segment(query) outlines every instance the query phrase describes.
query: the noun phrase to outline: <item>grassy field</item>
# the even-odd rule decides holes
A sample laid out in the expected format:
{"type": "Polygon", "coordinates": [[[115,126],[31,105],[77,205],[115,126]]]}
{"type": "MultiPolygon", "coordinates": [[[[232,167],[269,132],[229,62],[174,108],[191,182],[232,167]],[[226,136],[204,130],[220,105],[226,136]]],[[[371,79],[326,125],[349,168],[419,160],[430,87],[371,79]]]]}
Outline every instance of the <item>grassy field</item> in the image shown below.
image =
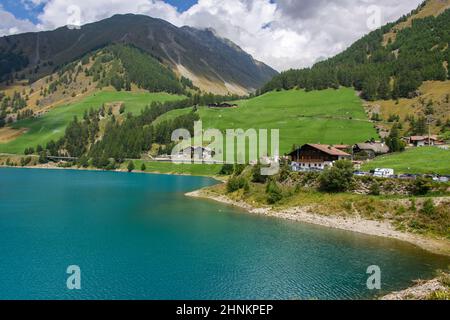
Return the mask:
{"type": "MultiPolygon", "coordinates": [[[[146,168],[146,172],[152,173],[173,174],[187,175],[202,176],[217,176],[222,169],[222,165],[196,164],[176,164],[169,162],[159,162],[139,160],[134,161],[136,171],[140,171],[143,163],[145,163],[146,168]]],[[[122,169],[126,169],[129,162],[126,162],[122,165],[122,169]]]]}
{"type": "MultiPolygon", "coordinates": [[[[352,89],[343,88],[338,90],[328,90],[307,92],[296,90],[277,92],[271,92],[255,98],[247,100],[238,101],[238,108],[220,110],[203,107],[199,108],[199,113],[202,120],[204,129],[211,128],[216,128],[223,131],[227,129],[280,129],[280,143],[281,153],[289,152],[294,144],[299,145],[306,143],[340,144],[340,143],[351,144],[378,137],[373,125],[368,121],[361,102],[352,89]]],[[[161,117],[158,121],[169,119],[191,111],[191,109],[173,111],[161,117]]]]}
{"type": "Polygon", "coordinates": [[[425,147],[423,148],[418,148],[410,149],[402,153],[398,153],[390,155],[377,157],[376,159],[363,166],[362,170],[367,171],[379,168],[390,168],[395,169],[396,174],[408,173],[419,174],[443,174],[450,175],[450,150],[444,150],[434,147],[425,147]]]}
{"type": "Polygon", "coordinates": [[[21,154],[28,147],[35,147],[39,144],[44,145],[52,139],[56,140],[62,136],[67,125],[72,120],[74,116],[82,117],[85,111],[91,108],[99,109],[103,103],[118,102],[123,102],[126,108],[126,112],[137,113],[147,105],[155,101],[165,102],[171,100],[181,99],[181,96],[170,95],[165,93],[139,93],[102,91],[86,98],[77,103],[58,107],[52,110],[40,118],[23,120],[18,122],[13,125],[14,129],[22,129],[26,128],[27,132],[21,135],[17,138],[7,143],[0,143],[0,153],[8,153],[21,154]]]}

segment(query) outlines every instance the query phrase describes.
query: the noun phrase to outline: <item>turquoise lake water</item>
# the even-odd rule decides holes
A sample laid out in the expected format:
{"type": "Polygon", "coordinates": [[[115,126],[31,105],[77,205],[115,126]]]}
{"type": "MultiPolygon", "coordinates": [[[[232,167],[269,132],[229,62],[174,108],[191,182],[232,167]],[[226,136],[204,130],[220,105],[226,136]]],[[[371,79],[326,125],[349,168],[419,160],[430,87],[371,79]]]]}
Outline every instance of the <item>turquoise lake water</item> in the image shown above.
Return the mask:
{"type": "Polygon", "coordinates": [[[216,183],[208,178],[99,172],[21,169],[0,169],[0,299],[364,299],[409,286],[414,279],[432,277],[434,270],[448,266],[450,261],[447,257],[436,256],[402,242],[276,219],[249,215],[236,209],[213,202],[186,198],[184,193],[216,183]],[[367,269],[371,265],[379,265],[382,272],[382,291],[371,291],[366,288],[367,269]],[[81,291],[69,291],[66,286],[68,265],[78,265],[81,269],[81,291]]]}

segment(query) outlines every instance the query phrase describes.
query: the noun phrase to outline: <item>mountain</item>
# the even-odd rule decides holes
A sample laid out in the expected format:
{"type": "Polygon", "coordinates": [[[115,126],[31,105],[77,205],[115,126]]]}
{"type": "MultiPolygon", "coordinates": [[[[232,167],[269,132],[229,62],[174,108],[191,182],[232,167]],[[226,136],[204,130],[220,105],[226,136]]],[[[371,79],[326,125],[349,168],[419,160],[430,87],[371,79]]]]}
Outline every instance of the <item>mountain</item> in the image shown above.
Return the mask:
{"type": "Polygon", "coordinates": [[[54,72],[57,68],[72,62],[91,52],[113,44],[119,44],[132,46],[143,51],[167,66],[180,77],[182,76],[191,80],[195,86],[205,91],[220,94],[232,93],[237,94],[245,94],[254,91],[272,78],[277,72],[266,65],[254,59],[231,41],[218,37],[211,29],[199,30],[188,27],[179,28],[163,20],[141,15],[125,14],[127,15],[117,15],[101,21],[85,25],[78,29],[70,29],[66,27],[62,27],[55,30],[35,33],[28,33],[0,38],[0,79],[5,80],[15,74],[16,77],[37,80],[54,72]]]}
{"type": "Polygon", "coordinates": [[[424,81],[446,81],[449,75],[448,70],[448,64],[450,60],[450,0],[428,0],[423,3],[415,10],[394,23],[388,24],[377,30],[372,32],[356,42],[346,50],[334,57],[316,64],[311,68],[299,70],[289,70],[275,77],[263,87],[263,92],[279,89],[288,89],[297,87],[309,90],[331,88],[336,88],[340,86],[353,87],[362,92],[362,97],[367,100],[386,99],[411,98],[418,95],[417,91],[424,81]]]}

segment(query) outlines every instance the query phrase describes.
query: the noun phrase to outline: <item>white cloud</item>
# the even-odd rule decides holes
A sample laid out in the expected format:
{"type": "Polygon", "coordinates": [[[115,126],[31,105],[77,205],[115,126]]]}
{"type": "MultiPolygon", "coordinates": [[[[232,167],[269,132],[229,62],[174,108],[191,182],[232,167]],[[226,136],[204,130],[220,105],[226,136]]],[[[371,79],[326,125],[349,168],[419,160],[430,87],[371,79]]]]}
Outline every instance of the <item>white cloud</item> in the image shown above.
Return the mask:
{"type": "Polygon", "coordinates": [[[52,29],[72,23],[74,20],[78,20],[81,25],[107,18],[115,14],[124,14],[128,13],[145,14],[155,17],[164,19],[175,23],[179,14],[176,8],[160,0],[137,0],[133,1],[113,0],[47,0],[42,13],[37,16],[40,22],[39,27],[46,29],[52,29]]]}
{"type": "Polygon", "coordinates": [[[37,29],[35,25],[31,21],[27,20],[23,20],[15,18],[15,16],[3,9],[3,8],[0,4],[0,36],[12,35],[14,34],[32,31],[36,31],[37,29]]]}
{"type": "Polygon", "coordinates": [[[220,36],[230,39],[256,58],[279,70],[309,66],[318,60],[335,55],[347,47],[353,42],[370,31],[367,22],[372,13],[367,10],[376,4],[380,13],[381,25],[394,20],[414,9],[423,0],[274,0],[201,0],[185,12],[179,13],[176,8],[160,0],[137,0],[133,1],[111,0],[22,0],[35,4],[44,4],[43,12],[38,16],[40,29],[51,29],[65,25],[78,19],[81,24],[97,21],[111,16],[117,13],[138,13],[164,19],[178,26],[187,25],[199,28],[213,27],[220,36]],[[80,8],[79,18],[76,11],[67,9],[74,5],[80,8]]]}
{"type": "Polygon", "coordinates": [[[181,19],[184,23],[196,27],[213,27],[219,34],[232,40],[256,58],[279,70],[309,66],[317,61],[334,55],[340,52],[362,36],[371,31],[368,26],[368,20],[374,13],[367,9],[375,5],[379,11],[382,25],[394,20],[416,8],[422,0],[341,0],[337,1],[321,0],[229,0],[225,1],[217,0],[200,0],[199,3],[181,15],[181,19]]]}

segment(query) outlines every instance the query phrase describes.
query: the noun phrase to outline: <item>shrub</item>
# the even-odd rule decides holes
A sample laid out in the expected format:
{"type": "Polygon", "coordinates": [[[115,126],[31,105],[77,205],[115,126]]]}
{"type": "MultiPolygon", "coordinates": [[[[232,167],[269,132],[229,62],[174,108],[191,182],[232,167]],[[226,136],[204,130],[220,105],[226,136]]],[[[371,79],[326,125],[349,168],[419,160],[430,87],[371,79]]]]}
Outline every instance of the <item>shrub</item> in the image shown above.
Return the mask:
{"type": "Polygon", "coordinates": [[[29,164],[31,161],[32,160],[31,157],[23,157],[25,158],[21,158],[20,163],[22,167],[23,167],[29,164]]]}
{"type": "Polygon", "coordinates": [[[416,200],[415,199],[411,199],[410,201],[410,205],[409,210],[413,212],[416,212],[417,210],[416,204],[416,200]]]}
{"type": "Polygon", "coordinates": [[[433,292],[426,297],[426,300],[442,301],[446,301],[450,300],[450,293],[447,289],[447,291],[443,290],[439,290],[434,292],[433,292]]]}
{"type": "Polygon", "coordinates": [[[431,189],[432,188],[431,181],[425,178],[421,177],[420,176],[414,183],[412,189],[413,194],[416,195],[426,195],[431,189]]]}
{"type": "Polygon", "coordinates": [[[380,184],[379,186],[378,182],[373,182],[375,183],[372,183],[370,187],[369,192],[370,195],[374,195],[376,196],[380,195],[381,191],[380,190],[380,184]]]}
{"type": "Polygon", "coordinates": [[[244,170],[245,170],[246,166],[247,165],[242,164],[238,164],[234,166],[234,174],[237,176],[241,175],[244,170]]]}
{"type": "Polygon", "coordinates": [[[291,171],[291,169],[287,161],[282,161],[280,165],[279,181],[281,182],[285,181],[289,178],[291,171]]]}
{"type": "Polygon", "coordinates": [[[436,213],[436,209],[434,203],[432,199],[427,199],[424,203],[422,209],[419,211],[423,214],[427,216],[434,216],[436,213]]]}
{"type": "Polygon", "coordinates": [[[282,191],[275,181],[269,181],[266,188],[267,200],[267,201],[269,204],[273,204],[277,203],[282,200],[283,196],[282,195],[282,191]]]}
{"type": "Polygon", "coordinates": [[[141,171],[145,172],[147,168],[146,167],[145,163],[142,163],[141,167],[141,171]]]}
{"type": "Polygon", "coordinates": [[[34,148],[30,147],[31,148],[26,148],[24,152],[25,155],[29,155],[34,154],[34,148]]]}
{"type": "MultiPolygon", "coordinates": [[[[105,169],[109,171],[115,170],[117,168],[116,163],[117,162],[113,159],[112,158],[106,166],[105,169]]],[[[134,171],[134,166],[133,164],[133,169],[134,171]]],[[[129,172],[133,171],[132,170],[130,171],[129,172]]],[[[128,170],[130,170],[129,168],[128,170]]]]}
{"type": "Polygon", "coordinates": [[[262,167],[261,164],[256,164],[258,165],[253,166],[252,171],[252,182],[257,183],[262,183],[262,184],[267,182],[268,176],[262,175],[261,172],[262,167]]]}
{"type": "Polygon", "coordinates": [[[300,174],[300,184],[303,186],[314,184],[318,179],[320,175],[316,172],[306,172],[300,174]]]}
{"type": "Polygon", "coordinates": [[[335,162],[334,166],[325,170],[319,177],[320,184],[320,188],[322,191],[333,192],[344,192],[350,189],[353,179],[353,166],[351,162],[346,160],[341,160],[335,162]]]}
{"type": "Polygon", "coordinates": [[[232,175],[234,172],[234,166],[231,164],[224,164],[222,167],[220,172],[218,173],[221,175],[232,175]]]}
{"type": "Polygon", "coordinates": [[[230,178],[227,183],[227,191],[228,193],[232,193],[241,189],[245,189],[249,190],[249,186],[247,181],[245,178],[236,176],[234,176],[230,178]]]}

